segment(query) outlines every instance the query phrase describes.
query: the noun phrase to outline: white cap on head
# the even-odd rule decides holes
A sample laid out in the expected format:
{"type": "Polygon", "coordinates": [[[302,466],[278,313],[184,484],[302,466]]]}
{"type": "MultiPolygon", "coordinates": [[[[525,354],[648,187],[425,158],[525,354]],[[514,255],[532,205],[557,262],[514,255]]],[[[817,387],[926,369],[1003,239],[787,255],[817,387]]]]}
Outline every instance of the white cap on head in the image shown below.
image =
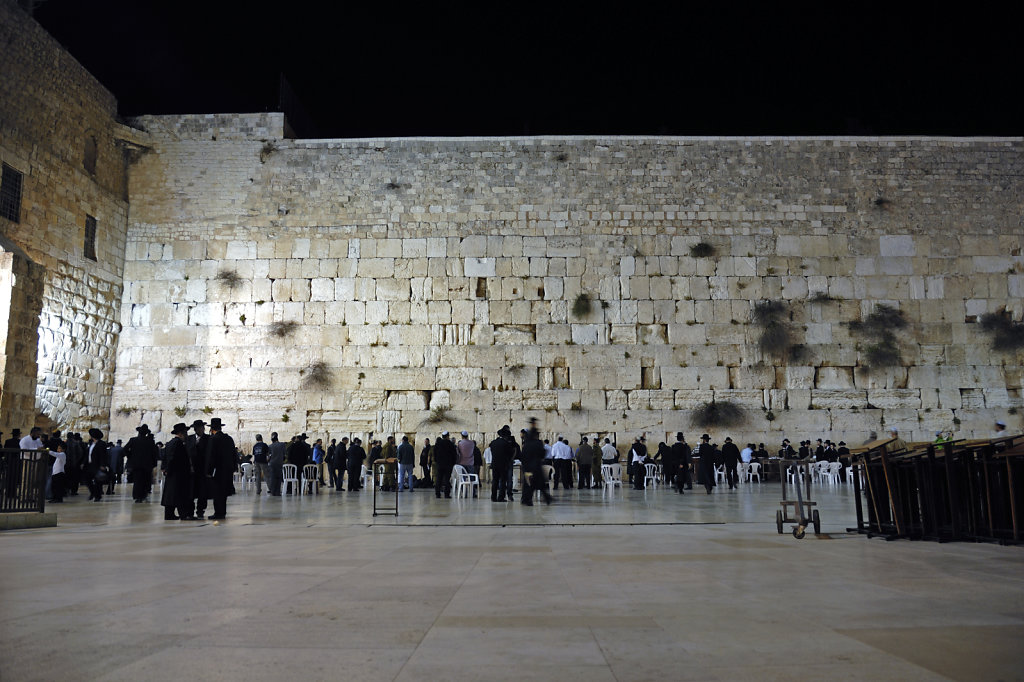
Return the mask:
{"type": "Polygon", "coordinates": [[[462,430],[464,431],[461,431],[461,435],[465,437],[468,437],[469,434],[468,433],[466,430],[462,430]]]}
{"type": "Polygon", "coordinates": [[[450,433],[446,430],[445,430],[441,432],[441,436],[448,436],[449,434],[450,433]]]}

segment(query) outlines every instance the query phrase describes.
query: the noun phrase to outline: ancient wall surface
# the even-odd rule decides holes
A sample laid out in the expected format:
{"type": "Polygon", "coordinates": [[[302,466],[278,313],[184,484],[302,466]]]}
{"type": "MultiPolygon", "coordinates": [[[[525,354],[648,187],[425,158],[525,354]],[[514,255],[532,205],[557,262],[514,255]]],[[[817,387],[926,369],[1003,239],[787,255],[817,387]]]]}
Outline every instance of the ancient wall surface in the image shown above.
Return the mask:
{"type": "MultiPolygon", "coordinates": [[[[0,0],[0,145],[0,160],[24,175],[20,218],[17,222],[0,217],[0,231],[46,269],[41,310],[37,314],[39,346],[36,411],[64,428],[106,425],[114,376],[113,368],[119,324],[127,212],[127,181],[124,145],[118,139],[134,134],[116,122],[116,100],[35,22],[9,0],[0,0]],[[96,218],[96,261],[84,257],[86,215],[96,218]]],[[[26,424],[0,424],[3,428],[26,424]]]]}
{"type": "Polygon", "coordinates": [[[0,387],[0,424],[9,425],[5,431],[9,436],[11,428],[34,424],[37,412],[36,406],[38,323],[42,300],[44,269],[31,261],[21,250],[0,234],[0,387]]]}
{"type": "Polygon", "coordinates": [[[364,431],[434,434],[443,427],[486,433],[536,414],[546,432],[615,434],[620,441],[644,431],[657,440],[681,428],[693,436],[693,410],[708,401],[730,401],[745,408],[745,424],[704,430],[774,443],[781,439],[826,436],[861,443],[870,430],[896,424],[908,439],[932,439],[937,429],[987,435],[996,416],[1020,428],[1022,352],[995,352],[976,321],[981,314],[1005,308],[1019,321],[1024,287],[1022,139],[539,138],[322,140],[282,140],[279,115],[238,117],[144,117],[134,123],[149,132],[155,147],[134,166],[114,407],[115,431],[126,434],[142,419],[166,433],[172,423],[217,414],[242,441],[271,430],[335,436],[364,431]],[[869,354],[885,347],[883,330],[859,331],[847,326],[872,314],[878,303],[898,308],[908,326],[895,330],[896,367],[867,367],[869,354]],[[764,329],[751,318],[755,301],[776,301],[791,342],[774,356],[758,346],[764,329]],[[443,422],[431,422],[431,408],[450,407],[443,422]]]}

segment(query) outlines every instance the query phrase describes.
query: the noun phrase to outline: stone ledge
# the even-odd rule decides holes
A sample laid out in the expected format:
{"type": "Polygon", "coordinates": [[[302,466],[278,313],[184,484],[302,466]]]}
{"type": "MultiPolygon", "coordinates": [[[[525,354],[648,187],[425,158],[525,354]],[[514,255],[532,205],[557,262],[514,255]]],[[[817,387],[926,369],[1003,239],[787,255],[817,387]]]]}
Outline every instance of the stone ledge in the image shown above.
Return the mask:
{"type": "Polygon", "coordinates": [[[0,531],[7,530],[14,530],[34,528],[53,527],[58,526],[56,512],[43,513],[31,512],[17,512],[15,513],[0,513],[0,531]]]}

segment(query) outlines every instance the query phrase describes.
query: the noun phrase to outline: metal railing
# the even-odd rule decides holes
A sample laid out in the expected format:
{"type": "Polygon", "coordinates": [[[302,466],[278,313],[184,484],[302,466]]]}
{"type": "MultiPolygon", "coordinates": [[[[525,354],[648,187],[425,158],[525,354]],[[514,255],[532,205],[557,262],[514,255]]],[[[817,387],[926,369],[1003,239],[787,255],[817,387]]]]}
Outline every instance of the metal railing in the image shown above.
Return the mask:
{"type": "Polygon", "coordinates": [[[46,479],[52,460],[48,453],[34,450],[0,449],[0,513],[27,512],[44,512],[46,479]]]}

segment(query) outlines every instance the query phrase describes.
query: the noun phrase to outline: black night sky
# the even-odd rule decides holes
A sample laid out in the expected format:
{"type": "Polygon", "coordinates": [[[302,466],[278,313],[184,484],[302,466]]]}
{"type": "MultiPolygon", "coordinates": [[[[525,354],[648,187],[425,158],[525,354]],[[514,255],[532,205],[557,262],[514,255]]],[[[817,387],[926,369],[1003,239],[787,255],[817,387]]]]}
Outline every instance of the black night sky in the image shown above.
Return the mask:
{"type": "Polygon", "coordinates": [[[227,0],[203,2],[46,0],[36,9],[35,18],[119,98],[120,114],[231,112],[277,110],[280,75],[284,76],[306,114],[292,108],[290,119],[303,137],[589,134],[772,135],[1020,135],[1024,130],[1023,81],[1015,22],[1009,15],[894,11],[887,5],[820,3],[820,9],[746,12],[737,6],[693,3],[667,13],[655,6],[621,4],[616,10],[570,9],[556,2],[540,9],[504,2],[465,8],[434,3],[410,10],[400,3],[297,2],[263,6],[227,0]]]}

